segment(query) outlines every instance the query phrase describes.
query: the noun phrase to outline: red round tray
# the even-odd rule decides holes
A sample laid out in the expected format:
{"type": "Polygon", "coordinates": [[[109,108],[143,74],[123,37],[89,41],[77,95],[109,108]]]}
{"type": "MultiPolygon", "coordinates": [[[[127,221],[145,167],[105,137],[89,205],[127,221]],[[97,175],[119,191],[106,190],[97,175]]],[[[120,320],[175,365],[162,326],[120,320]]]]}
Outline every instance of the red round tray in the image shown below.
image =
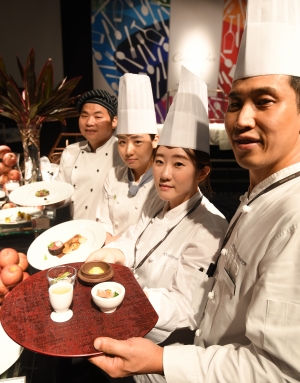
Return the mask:
{"type": "MultiPolygon", "coordinates": [[[[134,337],[143,337],[155,326],[158,316],[130,270],[124,266],[113,264],[114,274],[112,280],[120,283],[126,288],[125,297],[122,303],[114,313],[108,314],[102,313],[98,307],[93,303],[91,295],[91,287],[84,285],[77,279],[74,289],[74,296],[72,306],[73,316],[69,321],[62,323],[53,322],[49,317],[52,310],[49,300],[48,291],[47,270],[40,271],[15,287],[3,302],[0,312],[2,326],[5,331],[15,342],[32,351],[48,355],[64,357],[79,357],[100,355],[102,353],[94,349],[93,344],[95,337],[104,336],[122,340],[134,337]]],[[[70,264],[78,270],[83,263],[70,264]]]]}

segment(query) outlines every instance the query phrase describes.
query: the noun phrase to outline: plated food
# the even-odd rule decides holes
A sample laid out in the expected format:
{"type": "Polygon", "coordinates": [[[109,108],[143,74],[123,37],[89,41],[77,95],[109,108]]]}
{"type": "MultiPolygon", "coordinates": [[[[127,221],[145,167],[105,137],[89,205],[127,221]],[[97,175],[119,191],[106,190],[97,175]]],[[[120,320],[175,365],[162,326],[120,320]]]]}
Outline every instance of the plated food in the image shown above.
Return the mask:
{"type": "Polygon", "coordinates": [[[91,292],[92,298],[95,304],[99,307],[102,312],[107,314],[112,313],[120,306],[124,298],[125,294],[125,289],[123,285],[117,282],[107,281],[108,282],[103,282],[96,285],[92,288],[91,292]]]}
{"type": "Polygon", "coordinates": [[[80,245],[85,243],[87,239],[81,235],[77,234],[64,243],[62,241],[58,241],[52,242],[48,245],[48,250],[51,255],[59,256],[63,256],[64,254],[68,254],[76,250],[80,247],[80,245]]]}
{"type": "Polygon", "coordinates": [[[85,261],[89,254],[103,246],[105,240],[106,234],[105,230],[101,224],[95,221],[89,220],[72,220],[54,226],[39,235],[31,244],[27,252],[28,260],[31,266],[39,270],[44,270],[56,266],[81,261],[81,262],[85,261]],[[69,245],[71,239],[80,233],[80,237],[84,237],[86,240],[84,244],[79,243],[77,250],[74,250],[74,246],[66,246],[70,251],[65,252],[63,256],[50,254],[47,247],[52,243],[61,242],[65,245],[69,245]]]}
{"type": "Polygon", "coordinates": [[[34,207],[13,207],[15,208],[10,208],[1,210],[0,213],[0,225],[15,225],[20,224],[27,223],[31,221],[31,219],[40,217],[43,213],[44,212],[39,209],[34,207]]]}
{"type": "Polygon", "coordinates": [[[49,190],[43,189],[42,190],[38,190],[35,194],[35,196],[40,197],[44,197],[49,195],[50,194],[49,190]]]}

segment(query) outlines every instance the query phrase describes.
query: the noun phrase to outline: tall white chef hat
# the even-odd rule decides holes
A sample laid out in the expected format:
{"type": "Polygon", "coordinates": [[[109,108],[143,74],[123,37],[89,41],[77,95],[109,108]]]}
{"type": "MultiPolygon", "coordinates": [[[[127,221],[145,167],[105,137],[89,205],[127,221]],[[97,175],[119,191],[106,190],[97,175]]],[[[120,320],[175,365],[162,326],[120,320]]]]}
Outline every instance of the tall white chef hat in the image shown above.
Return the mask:
{"type": "Polygon", "coordinates": [[[159,145],[185,148],[197,150],[205,152],[209,154],[209,132],[208,105],[207,86],[200,77],[190,71],[186,68],[182,66],[180,76],[178,92],[175,96],[172,104],[166,118],[158,144],[159,145]]]}
{"type": "Polygon", "coordinates": [[[127,73],[120,78],[118,102],[118,122],[116,134],[157,134],[156,117],[154,106],[153,96],[150,79],[147,75],[142,75],[127,73]]]}
{"type": "Polygon", "coordinates": [[[299,47],[300,35],[300,0],[248,0],[247,15],[247,20],[241,43],[235,72],[234,76],[234,80],[254,76],[274,74],[282,74],[300,76],[300,51],[299,47]]]}

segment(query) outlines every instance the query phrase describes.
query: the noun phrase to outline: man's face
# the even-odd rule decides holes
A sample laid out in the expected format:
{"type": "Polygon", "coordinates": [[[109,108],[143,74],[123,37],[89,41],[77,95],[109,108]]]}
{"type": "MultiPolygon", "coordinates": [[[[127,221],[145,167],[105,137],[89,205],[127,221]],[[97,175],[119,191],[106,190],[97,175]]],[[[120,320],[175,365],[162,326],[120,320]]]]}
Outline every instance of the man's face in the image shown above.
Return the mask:
{"type": "Polygon", "coordinates": [[[107,142],[112,135],[115,128],[117,124],[117,118],[115,117],[112,122],[108,113],[107,109],[100,105],[91,103],[85,103],[82,108],[79,119],[79,126],[81,134],[88,140],[93,150],[95,150],[107,142]]]}
{"type": "Polygon", "coordinates": [[[226,130],[236,158],[239,165],[249,170],[254,185],[281,169],[299,161],[300,145],[299,135],[300,125],[300,116],[297,108],[295,92],[289,83],[290,76],[280,75],[268,75],[252,77],[235,81],[230,92],[228,108],[225,117],[226,130]]]}

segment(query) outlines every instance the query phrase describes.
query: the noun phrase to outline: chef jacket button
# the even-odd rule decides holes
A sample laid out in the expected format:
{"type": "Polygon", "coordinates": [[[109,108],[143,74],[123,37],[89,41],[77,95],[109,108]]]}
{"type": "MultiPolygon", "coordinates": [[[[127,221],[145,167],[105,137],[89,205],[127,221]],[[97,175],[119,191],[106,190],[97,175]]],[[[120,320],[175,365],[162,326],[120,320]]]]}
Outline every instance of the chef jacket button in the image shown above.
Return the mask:
{"type": "Polygon", "coordinates": [[[76,188],[76,184],[74,184],[73,187],[76,188]]]}
{"type": "Polygon", "coordinates": [[[99,218],[96,218],[96,222],[100,221],[99,220],[99,218]]]}
{"type": "Polygon", "coordinates": [[[84,154],[84,151],[82,151],[82,154],[84,154]]]}
{"type": "Polygon", "coordinates": [[[106,153],[106,157],[108,154],[109,153],[106,153]]]}
{"type": "Polygon", "coordinates": [[[86,211],[88,207],[89,206],[85,206],[86,211]]]}
{"type": "Polygon", "coordinates": [[[214,300],[214,291],[212,291],[208,293],[208,299],[212,300],[213,298],[214,300]]]}
{"type": "Polygon", "coordinates": [[[119,201],[117,201],[117,204],[119,204],[119,201]]]}
{"type": "Polygon", "coordinates": [[[138,206],[135,206],[136,211],[138,208],[138,206]]]}
{"type": "Polygon", "coordinates": [[[77,166],[75,166],[75,169],[77,169],[77,166]]]}
{"type": "Polygon", "coordinates": [[[201,329],[197,329],[195,333],[196,336],[199,337],[201,335],[202,331],[201,329]]]}
{"type": "Polygon", "coordinates": [[[93,192],[93,189],[90,189],[91,192],[93,192]]]}
{"type": "Polygon", "coordinates": [[[97,172],[99,172],[99,169],[97,169],[97,172]]]}

